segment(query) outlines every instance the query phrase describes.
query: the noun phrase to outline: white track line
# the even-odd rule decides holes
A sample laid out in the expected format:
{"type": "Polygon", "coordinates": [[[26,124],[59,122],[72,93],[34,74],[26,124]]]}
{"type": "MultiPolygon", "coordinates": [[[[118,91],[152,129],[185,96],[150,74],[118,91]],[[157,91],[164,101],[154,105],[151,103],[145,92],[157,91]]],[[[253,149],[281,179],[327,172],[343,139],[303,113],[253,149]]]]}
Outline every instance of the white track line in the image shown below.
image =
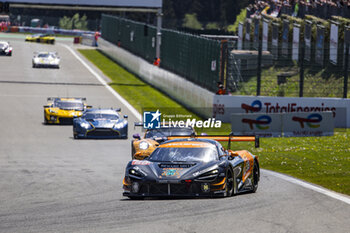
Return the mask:
{"type": "Polygon", "coordinates": [[[106,81],[98,74],[83,60],[82,60],[72,48],[65,44],[60,44],[63,46],[67,48],[75,57],[78,60],[93,74],[100,83],[116,97],[122,104],[126,106],[135,117],[140,121],[142,120],[142,117],[140,113],[131,105],[121,96],[112,88],[108,85],[106,81]]]}
{"type": "Polygon", "coordinates": [[[279,178],[292,183],[303,187],[317,192],[333,198],[344,202],[348,204],[350,204],[350,198],[346,196],[332,191],[315,185],[311,184],[295,178],[275,172],[268,170],[262,169],[264,173],[266,173],[269,175],[271,175],[279,178]]]}

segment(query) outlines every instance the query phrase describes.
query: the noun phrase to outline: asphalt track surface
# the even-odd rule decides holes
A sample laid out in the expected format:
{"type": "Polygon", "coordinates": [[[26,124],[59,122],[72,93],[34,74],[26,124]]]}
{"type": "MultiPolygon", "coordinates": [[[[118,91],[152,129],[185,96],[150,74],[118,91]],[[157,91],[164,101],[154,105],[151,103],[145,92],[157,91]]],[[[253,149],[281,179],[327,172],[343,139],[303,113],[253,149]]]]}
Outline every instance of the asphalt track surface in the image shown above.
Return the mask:
{"type": "MultiPolygon", "coordinates": [[[[343,202],[272,176],[263,172],[257,193],[240,195],[229,198],[199,199],[156,199],[140,201],[132,201],[122,196],[122,182],[125,166],[130,158],[130,140],[73,140],[71,126],[43,126],[43,106],[46,102],[46,98],[52,96],[78,96],[86,97],[89,105],[100,107],[122,107],[122,114],[129,114],[129,123],[132,124],[136,119],[77,59],[73,57],[69,50],[59,43],[53,46],[33,43],[26,43],[21,39],[5,39],[10,41],[14,48],[13,57],[0,57],[0,120],[1,124],[0,143],[0,232],[153,232],[350,232],[350,205],[343,202]],[[33,51],[57,51],[62,58],[61,69],[32,69],[31,62],[33,51]]],[[[129,137],[134,131],[133,127],[129,127],[129,137]]]]}

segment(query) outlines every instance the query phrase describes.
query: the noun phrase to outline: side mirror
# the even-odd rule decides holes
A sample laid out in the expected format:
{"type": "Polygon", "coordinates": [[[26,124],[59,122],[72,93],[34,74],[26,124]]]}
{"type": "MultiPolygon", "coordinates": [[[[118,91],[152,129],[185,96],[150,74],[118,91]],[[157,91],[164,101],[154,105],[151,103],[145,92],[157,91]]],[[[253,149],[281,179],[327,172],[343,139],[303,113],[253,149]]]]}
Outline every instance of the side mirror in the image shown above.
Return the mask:
{"type": "Polygon", "coordinates": [[[233,160],[235,157],[239,156],[239,154],[235,152],[231,151],[233,150],[228,150],[228,158],[229,160],[233,160]]]}
{"type": "Polygon", "coordinates": [[[141,138],[139,134],[137,133],[135,134],[133,134],[133,138],[136,139],[140,140],[141,138]]]}
{"type": "Polygon", "coordinates": [[[122,116],[126,119],[128,118],[128,115],[126,115],[122,116]]]}
{"type": "Polygon", "coordinates": [[[42,107],[46,108],[50,108],[52,106],[50,105],[45,105],[42,107]]]}

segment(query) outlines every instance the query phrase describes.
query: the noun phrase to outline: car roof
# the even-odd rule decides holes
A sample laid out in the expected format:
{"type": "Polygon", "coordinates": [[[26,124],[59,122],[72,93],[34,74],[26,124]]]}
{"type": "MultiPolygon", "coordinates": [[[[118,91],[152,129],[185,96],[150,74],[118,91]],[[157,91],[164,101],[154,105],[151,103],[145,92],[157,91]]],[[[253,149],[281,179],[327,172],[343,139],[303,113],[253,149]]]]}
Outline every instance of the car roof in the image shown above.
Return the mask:
{"type": "Polygon", "coordinates": [[[53,101],[69,102],[75,102],[79,103],[84,101],[83,100],[82,98],[64,98],[56,97],[58,98],[54,98],[53,101]]]}
{"type": "Polygon", "coordinates": [[[40,54],[50,54],[55,55],[58,53],[54,52],[48,52],[42,51],[44,52],[37,52],[38,56],[40,54]]]}
{"type": "Polygon", "coordinates": [[[98,113],[103,114],[101,113],[108,114],[117,114],[118,116],[118,111],[115,109],[104,109],[90,108],[92,109],[87,109],[86,108],[85,113],[98,113]]]}

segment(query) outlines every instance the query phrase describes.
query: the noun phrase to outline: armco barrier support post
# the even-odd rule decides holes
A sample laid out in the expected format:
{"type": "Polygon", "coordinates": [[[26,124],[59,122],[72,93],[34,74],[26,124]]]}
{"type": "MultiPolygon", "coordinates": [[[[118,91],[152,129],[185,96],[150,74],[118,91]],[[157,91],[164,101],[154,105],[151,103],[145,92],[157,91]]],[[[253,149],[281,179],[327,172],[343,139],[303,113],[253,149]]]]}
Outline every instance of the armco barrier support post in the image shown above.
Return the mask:
{"type": "Polygon", "coordinates": [[[303,93],[304,79],[304,64],[305,48],[305,44],[304,39],[301,43],[301,52],[299,61],[301,62],[299,62],[300,68],[300,72],[299,70],[300,74],[299,87],[299,97],[303,97],[303,93]]]}
{"type": "Polygon", "coordinates": [[[257,76],[257,90],[256,95],[259,96],[260,96],[261,88],[261,71],[262,55],[262,41],[260,38],[258,41],[259,45],[258,46],[258,59],[257,76]]]}
{"type": "Polygon", "coordinates": [[[348,86],[348,73],[349,57],[349,44],[347,41],[345,44],[346,51],[345,52],[345,57],[344,74],[344,83],[343,98],[347,98],[348,86]]]}
{"type": "Polygon", "coordinates": [[[162,32],[161,34],[162,22],[162,8],[159,8],[157,12],[157,33],[156,50],[156,57],[159,58],[160,58],[160,52],[161,38],[162,32]]]}

